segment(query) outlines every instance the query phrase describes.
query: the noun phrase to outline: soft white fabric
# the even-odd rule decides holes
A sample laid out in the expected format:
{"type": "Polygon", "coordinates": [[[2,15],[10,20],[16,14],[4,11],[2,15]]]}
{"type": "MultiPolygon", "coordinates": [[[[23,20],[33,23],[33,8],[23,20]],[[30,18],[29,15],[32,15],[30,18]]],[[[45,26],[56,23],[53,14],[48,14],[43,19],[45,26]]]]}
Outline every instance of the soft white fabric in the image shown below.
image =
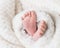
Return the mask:
{"type": "Polygon", "coordinates": [[[25,10],[29,9],[34,8],[32,9],[43,10],[47,10],[49,12],[48,10],[56,11],[56,12],[60,13],[60,5],[59,7],[60,3],[60,0],[32,0],[34,1],[30,0],[20,0],[22,4],[23,9],[27,9],[25,10]]]}
{"type": "MultiPolygon", "coordinates": [[[[55,26],[54,28],[54,23],[51,17],[48,13],[41,11],[34,10],[36,12],[37,16],[37,20],[38,24],[37,25],[39,26],[40,21],[43,20],[47,23],[48,28],[45,34],[46,35],[42,35],[44,36],[35,41],[34,40],[32,37],[25,33],[27,32],[24,31],[24,27],[23,26],[21,17],[26,13],[33,10],[31,10],[30,8],[30,10],[26,10],[21,12],[13,18],[13,23],[12,21],[13,27],[13,28],[17,37],[19,40],[25,47],[30,48],[32,47],[33,48],[34,44],[36,47],[37,43],[40,47],[38,48],[43,48],[50,43],[52,38],[53,38],[54,34],[55,30],[54,32],[55,28],[54,30],[55,26]]],[[[36,48],[35,46],[34,48],[36,48]]]]}
{"type": "MultiPolygon", "coordinates": [[[[44,48],[60,48],[60,29],[59,28],[60,28],[60,21],[59,20],[60,20],[60,15],[59,15],[60,14],[60,1],[59,0],[0,0],[0,48],[23,48],[23,46],[22,47],[18,39],[16,37],[13,31],[11,21],[13,16],[15,16],[15,13],[17,14],[17,12],[20,12],[22,10],[20,6],[21,6],[22,3],[22,7],[23,7],[23,9],[29,9],[29,8],[33,8],[38,10],[43,10],[51,14],[54,20],[57,28],[56,30],[56,33],[54,34],[54,37],[49,45],[47,45],[47,47],[44,48]],[[20,1],[21,1],[21,4],[20,4],[20,1]],[[6,22],[6,23],[3,23],[3,22],[6,22]],[[16,12],[15,12],[16,11],[16,12]]],[[[37,44],[35,47],[37,47],[38,48],[37,44]]]]}
{"type": "MultiPolygon", "coordinates": [[[[60,25],[60,20],[59,22],[60,18],[60,0],[32,0],[34,1],[30,0],[20,0],[22,4],[23,9],[26,10],[24,9],[29,9],[34,8],[32,9],[42,10],[47,12],[50,13],[50,16],[51,14],[55,22],[56,27],[57,27],[55,35],[54,33],[54,38],[53,38],[51,43],[48,45],[46,45],[48,46],[44,48],[60,48],[60,36],[59,38],[60,34],[60,28],[59,30],[60,26],[59,23],[60,25]]],[[[38,46],[34,46],[37,47],[38,48],[38,46]]]]}
{"type": "Polygon", "coordinates": [[[11,23],[12,19],[15,16],[15,8],[17,13],[18,12],[18,10],[21,11],[21,8],[20,8],[21,6],[19,6],[21,4],[18,2],[18,0],[15,1],[15,0],[0,0],[0,48],[20,48],[21,47],[22,48],[22,46],[20,44],[19,40],[16,37],[12,28],[12,23],[11,23]],[[18,8],[14,6],[18,6],[18,8]],[[20,4],[18,5],[17,2],[20,4]],[[15,2],[16,2],[16,3],[15,2]],[[16,4],[16,5],[15,5],[16,4]]]}

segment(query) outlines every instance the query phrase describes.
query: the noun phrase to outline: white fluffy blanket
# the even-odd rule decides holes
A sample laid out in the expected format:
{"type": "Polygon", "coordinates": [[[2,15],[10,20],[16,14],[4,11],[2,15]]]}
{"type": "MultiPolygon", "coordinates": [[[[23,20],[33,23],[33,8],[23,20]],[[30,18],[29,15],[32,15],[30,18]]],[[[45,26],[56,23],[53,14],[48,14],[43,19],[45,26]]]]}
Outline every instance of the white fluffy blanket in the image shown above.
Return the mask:
{"type": "MultiPolygon", "coordinates": [[[[17,38],[14,31],[12,27],[12,23],[11,22],[13,18],[16,14],[17,13],[22,10],[21,8],[20,1],[18,0],[0,0],[0,48],[24,48],[20,42],[17,38]]],[[[53,18],[53,19],[55,22],[56,28],[57,28],[53,38],[51,42],[50,41],[50,45],[49,43],[45,48],[60,48],[60,20],[59,22],[60,18],[60,14],[59,16],[60,12],[60,9],[59,4],[60,4],[59,0],[58,1],[54,0],[49,1],[51,0],[32,0],[34,1],[30,0],[21,0],[21,3],[24,4],[23,9],[32,8],[40,9],[45,11],[49,13],[50,13],[50,14],[53,18]],[[55,3],[55,1],[56,1],[56,2],[55,3]],[[29,4],[26,4],[27,3],[29,4]]],[[[39,48],[38,47],[37,44],[35,47],[39,48]]]]}
{"type": "Polygon", "coordinates": [[[22,44],[27,48],[34,48],[32,47],[36,48],[45,48],[47,44],[48,45],[50,43],[53,38],[55,32],[56,26],[55,28],[54,22],[51,16],[47,13],[43,11],[33,10],[36,12],[37,16],[37,24],[38,22],[37,26],[39,26],[39,22],[42,20],[43,20],[47,23],[48,29],[47,28],[46,32],[42,37],[35,41],[32,37],[27,34],[26,33],[24,30],[24,26],[23,26],[21,17],[26,13],[26,12],[31,11],[34,9],[30,10],[32,9],[28,10],[25,10],[21,12],[13,18],[12,25],[13,23],[13,28],[17,37],[22,44]],[[37,46],[38,47],[36,47],[36,46],[37,46]]]}

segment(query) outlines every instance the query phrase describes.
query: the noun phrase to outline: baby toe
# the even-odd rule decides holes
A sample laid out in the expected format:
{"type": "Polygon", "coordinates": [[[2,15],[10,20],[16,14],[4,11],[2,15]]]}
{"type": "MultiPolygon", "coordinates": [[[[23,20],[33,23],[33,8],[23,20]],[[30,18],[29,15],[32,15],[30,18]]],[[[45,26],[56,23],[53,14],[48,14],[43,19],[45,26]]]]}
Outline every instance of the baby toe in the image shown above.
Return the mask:
{"type": "Polygon", "coordinates": [[[36,15],[35,11],[31,11],[31,16],[32,18],[36,18],[37,15],[36,15]]]}
{"type": "Polygon", "coordinates": [[[31,11],[31,16],[30,14],[31,18],[30,20],[32,23],[36,23],[36,16],[34,12],[35,11],[31,11]]]}
{"type": "Polygon", "coordinates": [[[22,20],[24,20],[26,16],[25,14],[23,17],[22,15],[22,20]]]}
{"type": "Polygon", "coordinates": [[[45,21],[42,21],[41,23],[41,27],[45,28],[46,30],[47,26],[47,25],[45,21]]]}

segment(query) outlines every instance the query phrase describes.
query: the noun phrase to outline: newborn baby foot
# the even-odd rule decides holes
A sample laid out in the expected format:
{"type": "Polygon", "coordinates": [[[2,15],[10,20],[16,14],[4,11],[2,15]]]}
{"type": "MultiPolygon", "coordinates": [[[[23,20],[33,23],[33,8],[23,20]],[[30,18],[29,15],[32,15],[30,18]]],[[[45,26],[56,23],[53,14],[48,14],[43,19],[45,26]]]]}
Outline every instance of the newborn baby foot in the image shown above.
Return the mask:
{"type": "Polygon", "coordinates": [[[33,34],[33,39],[37,40],[39,38],[44,34],[47,28],[47,25],[45,21],[41,21],[38,27],[38,29],[34,35],[33,34]]]}
{"type": "Polygon", "coordinates": [[[34,11],[30,11],[28,12],[22,17],[23,25],[28,34],[32,36],[36,31],[36,13],[34,11]]]}

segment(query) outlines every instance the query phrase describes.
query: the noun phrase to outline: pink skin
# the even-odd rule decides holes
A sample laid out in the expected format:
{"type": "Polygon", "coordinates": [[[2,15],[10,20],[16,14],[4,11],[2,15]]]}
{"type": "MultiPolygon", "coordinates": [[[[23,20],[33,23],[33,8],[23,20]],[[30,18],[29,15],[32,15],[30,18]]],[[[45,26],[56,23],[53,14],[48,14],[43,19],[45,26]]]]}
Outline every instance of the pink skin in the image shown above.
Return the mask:
{"type": "Polygon", "coordinates": [[[33,39],[37,40],[39,38],[44,35],[45,32],[47,28],[47,26],[46,22],[42,20],[39,25],[37,30],[33,36],[33,39]]]}
{"type": "Polygon", "coordinates": [[[27,12],[22,18],[24,28],[25,28],[29,35],[33,36],[33,35],[36,31],[36,13],[33,11],[29,11],[31,12],[27,12]]]}
{"type": "Polygon", "coordinates": [[[37,28],[36,25],[37,27],[36,20],[37,22],[36,17],[37,16],[36,13],[34,11],[30,11],[28,12],[22,17],[23,25],[29,35],[30,35],[36,40],[39,38],[45,33],[47,26],[46,22],[42,20],[39,25],[37,31],[36,28],[37,28]]]}

